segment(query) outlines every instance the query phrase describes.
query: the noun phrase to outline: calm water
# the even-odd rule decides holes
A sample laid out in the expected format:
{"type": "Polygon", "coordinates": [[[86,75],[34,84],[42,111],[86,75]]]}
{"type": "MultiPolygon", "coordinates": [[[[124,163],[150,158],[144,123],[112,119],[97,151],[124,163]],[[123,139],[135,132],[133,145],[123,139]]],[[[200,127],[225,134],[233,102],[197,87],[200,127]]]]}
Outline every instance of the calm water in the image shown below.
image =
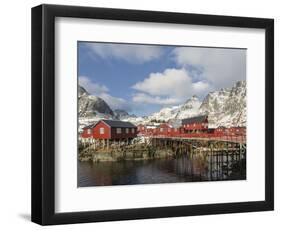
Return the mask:
{"type": "Polygon", "coordinates": [[[246,164],[244,159],[235,162],[221,163],[210,157],[191,159],[187,156],[183,156],[175,159],[174,158],[137,161],[105,162],[94,163],[90,162],[78,162],[78,187],[109,185],[123,185],[144,184],[167,183],[203,181],[230,180],[239,180],[246,179],[246,164]]]}

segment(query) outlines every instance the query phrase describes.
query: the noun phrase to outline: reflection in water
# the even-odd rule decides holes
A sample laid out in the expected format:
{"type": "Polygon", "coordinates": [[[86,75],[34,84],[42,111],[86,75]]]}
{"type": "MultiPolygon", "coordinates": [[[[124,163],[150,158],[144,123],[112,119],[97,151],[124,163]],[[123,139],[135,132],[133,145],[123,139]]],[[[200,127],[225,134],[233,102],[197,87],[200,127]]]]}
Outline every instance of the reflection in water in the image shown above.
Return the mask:
{"type": "Polygon", "coordinates": [[[245,158],[240,158],[228,157],[224,155],[220,156],[212,156],[208,155],[204,156],[192,156],[184,155],[178,158],[161,159],[149,160],[135,161],[103,162],[96,163],[88,162],[78,162],[78,187],[90,186],[113,185],[151,184],[160,183],[190,182],[199,181],[236,180],[246,179],[246,162],[245,158]]]}

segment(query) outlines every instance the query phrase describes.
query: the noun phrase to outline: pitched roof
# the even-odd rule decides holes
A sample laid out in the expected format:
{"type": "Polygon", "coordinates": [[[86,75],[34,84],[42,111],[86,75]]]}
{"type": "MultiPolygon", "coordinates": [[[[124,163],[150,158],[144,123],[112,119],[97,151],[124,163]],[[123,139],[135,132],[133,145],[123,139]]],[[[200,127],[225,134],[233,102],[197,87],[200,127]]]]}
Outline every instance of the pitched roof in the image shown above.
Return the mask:
{"type": "Polygon", "coordinates": [[[202,115],[204,116],[199,116],[190,118],[182,119],[182,123],[184,126],[184,124],[199,123],[203,122],[209,117],[206,115],[202,115]]]}
{"type": "Polygon", "coordinates": [[[136,128],[136,126],[129,122],[127,122],[116,120],[101,120],[111,127],[124,128],[136,128]]]}
{"type": "Polygon", "coordinates": [[[93,123],[87,126],[83,127],[83,129],[89,129],[94,127],[97,123],[98,122],[93,122],[93,123]]]}
{"type": "Polygon", "coordinates": [[[170,119],[168,123],[174,128],[180,128],[182,124],[182,121],[179,119],[170,119]]]}

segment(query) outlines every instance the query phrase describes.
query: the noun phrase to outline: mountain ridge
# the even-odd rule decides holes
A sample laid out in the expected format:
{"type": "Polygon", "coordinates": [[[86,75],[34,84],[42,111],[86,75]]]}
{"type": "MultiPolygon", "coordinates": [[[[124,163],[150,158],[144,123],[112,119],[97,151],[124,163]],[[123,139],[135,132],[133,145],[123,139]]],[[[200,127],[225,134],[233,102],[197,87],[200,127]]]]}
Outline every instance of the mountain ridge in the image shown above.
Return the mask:
{"type": "Polygon", "coordinates": [[[90,95],[83,87],[79,88],[78,98],[79,110],[79,123],[84,123],[86,117],[89,121],[106,118],[109,119],[118,119],[131,122],[135,124],[151,124],[153,120],[167,121],[173,119],[180,119],[203,115],[208,115],[209,121],[209,127],[227,126],[225,127],[234,126],[246,126],[246,81],[239,81],[229,88],[222,88],[222,89],[210,92],[206,95],[202,101],[195,95],[188,99],[183,104],[169,107],[162,108],[160,111],[154,113],[149,116],[142,117],[138,117],[134,115],[131,115],[126,111],[118,109],[113,111],[105,101],[98,97],[90,95]],[[82,107],[84,112],[80,113],[82,107]],[[93,113],[94,110],[97,113],[93,113]]]}

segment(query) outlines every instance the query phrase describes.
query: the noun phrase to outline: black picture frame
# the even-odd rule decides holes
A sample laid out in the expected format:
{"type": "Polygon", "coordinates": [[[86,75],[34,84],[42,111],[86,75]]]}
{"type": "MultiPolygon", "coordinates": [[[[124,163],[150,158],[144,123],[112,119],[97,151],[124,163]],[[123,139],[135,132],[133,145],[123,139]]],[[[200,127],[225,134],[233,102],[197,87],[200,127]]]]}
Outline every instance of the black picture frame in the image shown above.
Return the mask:
{"type": "Polygon", "coordinates": [[[42,5],[32,8],[32,211],[32,221],[42,225],[64,224],[137,219],[202,215],[273,210],[274,206],[274,20],[270,19],[192,14],[118,9],[52,5],[42,5]],[[266,121],[265,134],[265,201],[259,201],[196,205],[129,209],[64,213],[55,213],[55,45],[55,17],[62,17],[132,21],[162,23],[185,24],[253,28],[260,28],[265,29],[265,90],[266,94],[265,103],[265,117],[266,121]]]}

